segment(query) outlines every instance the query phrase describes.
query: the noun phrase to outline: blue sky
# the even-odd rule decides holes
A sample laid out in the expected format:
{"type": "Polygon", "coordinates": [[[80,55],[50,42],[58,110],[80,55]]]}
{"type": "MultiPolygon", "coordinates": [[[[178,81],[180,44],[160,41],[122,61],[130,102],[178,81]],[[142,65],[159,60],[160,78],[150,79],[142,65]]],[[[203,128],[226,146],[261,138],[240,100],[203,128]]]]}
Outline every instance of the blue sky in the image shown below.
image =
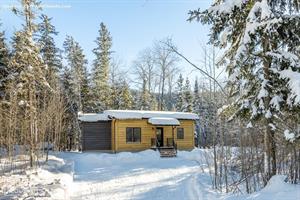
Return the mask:
{"type": "MultiPolygon", "coordinates": [[[[191,23],[186,21],[189,10],[199,8],[204,9],[210,6],[211,0],[43,0],[42,2],[45,6],[43,12],[53,18],[52,22],[56,27],[59,34],[56,38],[57,45],[61,48],[66,35],[72,35],[82,46],[90,64],[94,57],[91,51],[95,46],[94,40],[97,36],[100,22],[104,22],[107,26],[113,38],[113,49],[116,55],[124,62],[126,67],[130,70],[131,63],[135,58],[139,51],[152,45],[154,41],[170,36],[181,51],[194,62],[198,64],[201,57],[201,45],[207,42],[208,27],[202,25],[196,22],[191,23]]],[[[20,19],[14,16],[8,7],[12,5],[16,4],[17,0],[1,0],[0,7],[0,18],[3,24],[2,28],[6,31],[7,37],[11,37],[13,31],[20,28],[20,19]]],[[[183,72],[186,76],[195,75],[192,67],[182,61],[179,65],[183,72]]]]}

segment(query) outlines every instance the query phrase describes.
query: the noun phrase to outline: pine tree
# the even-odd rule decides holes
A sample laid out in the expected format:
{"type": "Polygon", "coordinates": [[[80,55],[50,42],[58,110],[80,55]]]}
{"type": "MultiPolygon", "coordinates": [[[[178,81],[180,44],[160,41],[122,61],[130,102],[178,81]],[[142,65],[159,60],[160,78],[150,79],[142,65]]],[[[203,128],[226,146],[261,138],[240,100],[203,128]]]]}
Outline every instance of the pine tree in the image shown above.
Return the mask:
{"type": "Polygon", "coordinates": [[[112,38],[104,23],[101,23],[100,26],[99,35],[96,39],[96,43],[97,47],[93,51],[96,57],[93,63],[91,82],[92,82],[92,100],[94,103],[93,108],[95,112],[98,112],[108,108],[111,106],[110,91],[108,82],[109,78],[109,72],[112,50],[111,52],[112,42],[112,38]]]}
{"type": "Polygon", "coordinates": [[[299,108],[300,102],[299,86],[297,87],[295,83],[300,79],[300,70],[299,66],[300,62],[300,33],[298,28],[300,24],[299,9],[299,1],[278,0],[278,1],[263,0],[259,1],[222,1],[218,0],[210,8],[202,12],[198,10],[191,12],[190,20],[197,19],[206,24],[212,24],[210,39],[211,43],[221,48],[227,48],[223,58],[220,62],[226,66],[228,71],[232,96],[237,98],[232,108],[236,111],[233,117],[236,116],[243,117],[249,122],[248,127],[252,127],[252,124],[259,124],[263,123],[265,128],[264,139],[264,147],[265,155],[264,157],[266,180],[276,173],[276,149],[275,132],[282,136],[284,134],[278,128],[278,119],[282,118],[285,122],[285,113],[293,113],[299,108]]]}
{"type": "Polygon", "coordinates": [[[74,100],[76,107],[75,111],[84,111],[88,108],[87,104],[89,100],[89,95],[88,74],[87,69],[86,64],[87,66],[87,61],[83,52],[83,50],[80,46],[79,43],[74,40],[72,36],[67,36],[67,37],[64,43],[65,52],[67,61],[71,71],[72,77],[72,84],[71,82],[72,90],[72,95],[75,95],[69,98],[75,99],[74,100]]]}
{"type": "Polygon", "coordinates": [[[51,23],[52,18],[48,18],[48,16],[42,14],[40,18],[42,21],[39,25],[38,27],[39,33],[38,43],[40,44],[40,51],[42,55],[42,57],[47,67],[46,79],[47,79],[50,85],[54,87],[57,83],[58,75],[59,72],[62,67],[61,57],[59,53],[60,53],[60,50],[56,47],[53,36],[55,36],[58,34],[55,29],[55,28],[51,23]]]}
{"type": "Polygon", "coordinates": [[[181,73],[179,76],[179,79],[177,80],[176,93],[176,111],[180,111],[180,112],[184,111],[184,95],[183,88],[184,90],[183,82],[184,80],[181,73]]]}
{"type": "Polygon", "coordinates": [[[191,93],[191,89],[190,82],[188,78],[186,78],[186,80],[183,91],[184,97],[184,111],[187,112],[191,112],[193,111],[193,107],[192,102],[193,104],[193,98],[191,93]]]}
{"type": "MultiPolygon", "coordinates": [[[[5,36],[4,31],[2,32],[0,32],[0,100],[4,98],[5,94],[5,87],[8,77],[9,72],[8,70],[9,52],[8,48],[5,42],[5,36]]],[[[1,23],[0,25],[1,27],[1,23]]]]}

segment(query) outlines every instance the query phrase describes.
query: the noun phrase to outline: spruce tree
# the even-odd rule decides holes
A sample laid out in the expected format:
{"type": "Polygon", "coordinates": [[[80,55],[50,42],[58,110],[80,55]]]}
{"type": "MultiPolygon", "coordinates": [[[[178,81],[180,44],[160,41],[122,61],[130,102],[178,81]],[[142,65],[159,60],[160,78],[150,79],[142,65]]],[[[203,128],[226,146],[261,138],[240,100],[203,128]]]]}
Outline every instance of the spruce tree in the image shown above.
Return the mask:
{"type": "MultiPolygon", "coordinates": [[[[230,0],[226,1],[218,0],[208,9],[202,12],[198,10],[191,11],[190,20],[196,19],[205,24],[212,24],[210,38],[210,42],[216,46],[222,48],[226,48],[223,58],[219,63],[226,66],[229,76],[229,85],[231,89],[231,95],[237,99],[231,107],[235,110],[233,117],[242,117],[249,122],[247,127],[251,127],[256,124],[264,124],[264,149],[265,153],[264,158],[266,180],[276,173],[276,148],[275,133],[282,138],[284,132],[277,128],[280,118],[286,121],[285,116],[286,112],[290,114],[296,112],[300,105],[300,87],[296,84],[300,77],[300,48],[300,35],[299,28],[300,24],[299,9],[299,0],[282,0],[238,1],[230,0]]],[[[287,126],[286,131],[290,131],[287,126]]]]}
{"type": "Polygon", "coordinates": [[[191,112],[193,111],[193,107],[192,102],[193,104],[193,98],[191,93],[191,89],[190,82],[188,78],[186,78],[186,80],[183,91],[184,97],[184,111],[187,112],[191,112]]]}
{"type": "Polygon", "coordinates": [[[57,83],[58,75],[59,72],[62,67],[61,57],[60,54],[60,50],[56,47],[53,36],[57,36],[58,32],[56,32],[55,28],[51,23],[52,18],[50,18],[47,16],[42,14],[40,18],[43,21],[38,25],[39,35],[38,42],[40,46],[40,51],[43,59],[47,67],[46,79],[47,79],[51,86],[55,87],[57,83]]]}
{"type": "Polygon", "coordinates": [[[68,149],[76,149],[80,140],[80,127],[79,129],[77,114],[78,110],[78,106],[75,98],[72,98],[75,96],[73,88],[74,88],[73,83],[73,77],[71,71],[68,67],[64,67],[61,79],[62,81],[62,88],[64,96],[64,100],[66,107],[65,115],[64,116],[64,120],[68,122],[66,128],[65,126],[66,135],[67,135],[69,139],[68,146],[69,144],[68,149]]]}
{"type": "Polygon", "coordinates": [[[183,84],[184,80],[182,76],[182,74],[180,74],[178,80],[177,79],[176,94],[176,111],[182,112],[183,110],[184,112],[184,94],[183,90],[184,88],[183,84]]]}
{"type": "Polygon", "coordinates": [[[88,107],[87,104],[89,100],[89,91],[87,66],[87,61],[83,52],[83,50],[80,46],[79,43],[74,40],[72,36],[67,36],[67,37],[64,43],[64,47],[67,61],[71,71],[72,79],[71,87],[72,89],[72,95],[75,95],[71,97],[74,101],[76,106],[76,111],[86,111],[87,107],[88,107]]]}
{"type": "Polygon", "coordinates": [[[92,86],[92,100],[94,105],[92,105],[95,112],[101,111],[110,107],[112,103],[110,96],[110,88],[108,83],[109,77],[110,64],[112,51],[111,52],[112,42],[112,38],[110,35],[110,33],[104,24],[105,23],[100,23],[99,36],[97,37],[95,42],[97,46],[93,51],[96,57],[93,63],[91,78],[92,86]]]}

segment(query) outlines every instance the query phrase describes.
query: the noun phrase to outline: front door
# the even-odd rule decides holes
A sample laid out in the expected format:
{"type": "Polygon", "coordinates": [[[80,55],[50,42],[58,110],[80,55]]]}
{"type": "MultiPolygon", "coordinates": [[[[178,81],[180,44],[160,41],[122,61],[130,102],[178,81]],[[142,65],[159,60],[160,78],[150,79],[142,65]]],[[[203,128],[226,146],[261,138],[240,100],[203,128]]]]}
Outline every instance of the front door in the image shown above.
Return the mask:
{"type": "Polygon", "coordinates": [[[164,138],[163,135],[163,128],[156,128],[156,133],[157,145],[158,147],[162,147],[163,145],[163,141],[164,143],[163,138],[164,138]]]}

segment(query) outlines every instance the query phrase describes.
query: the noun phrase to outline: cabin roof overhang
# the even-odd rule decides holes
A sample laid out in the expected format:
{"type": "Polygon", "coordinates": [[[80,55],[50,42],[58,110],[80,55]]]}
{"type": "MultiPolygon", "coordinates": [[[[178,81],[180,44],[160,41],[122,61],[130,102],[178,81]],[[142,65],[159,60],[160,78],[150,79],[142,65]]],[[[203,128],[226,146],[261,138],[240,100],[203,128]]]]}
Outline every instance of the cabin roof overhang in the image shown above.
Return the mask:
{"type": "MultiPolygon", "coordinates": [[[[113,119],[125,120],[136,119],[141,119],[162,118],[168,119],[185,120],[195,120],[199,119],[199,116],[193,113],[182,112],[160,111],[154,111],[132,110],[106,110],[102,112],[104,113],[83,113],[79,112],[78,115],[78,120],[82,121],[83,122],[92,122],[105,121],[109,121],[113,119]]],[[[167,120],[164,121],[167,123],[167,120]]]]}
{"type": "Polygon", "coordinates": [[[78,113],[78,120],[82,122],[94,122],[105,121],[109,121],[111,120],[106,114],[100,113],[78,113]]]}
{"type": "Polygon", "coordinates": [[[177,119],[173,118],[169,118],[157,117],[153,117],[148,119],[148,123],[149,123],[155,126],[179,126],[180,124],[180,123],[177,119]]]}
{"type": "Polygon", "coordinates": [[[178,120],[180,119],[183,120],[195,120],[199,119],[199,116],[193,113],[181,112],[161,111],[153,111],[135,110],[106,110],[102,113],[107,114],[108,117],[112,119],[138,119],[148,119],[156,117],[159,118],[174,118],[178,120]]]}

